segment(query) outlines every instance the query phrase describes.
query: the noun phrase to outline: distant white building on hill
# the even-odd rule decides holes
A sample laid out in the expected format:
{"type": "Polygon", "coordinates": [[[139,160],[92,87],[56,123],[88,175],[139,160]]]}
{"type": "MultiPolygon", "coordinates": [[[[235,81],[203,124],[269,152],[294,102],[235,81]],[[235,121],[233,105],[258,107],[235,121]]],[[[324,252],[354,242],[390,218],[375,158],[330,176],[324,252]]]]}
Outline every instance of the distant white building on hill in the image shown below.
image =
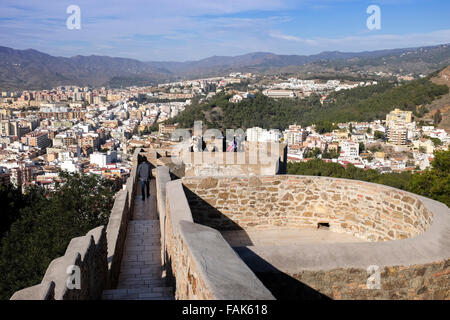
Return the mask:
{"type": "Polygon", "coordinates": [[[274,129],[266,130],[259,127],[255,127],[253,128],[249,128],[246,133],[247,135],[247,141],[254,142],[279,142],[279,141],[282,136],[281,132],[277,129],[274,129]]]}
{"type": "Polygon", "coordinates": [[[359,143],[351,141],[344,141],[341,146],[341,150],[340,159],[346,159],[351,160],[359,158],[359,143]]]}
{"type": "Polygon", "coordinates": [[[263,94],[271,98],[294,98],[296,97],[296,93],[292,90],[267,90],[263,91],[263,94]]]}

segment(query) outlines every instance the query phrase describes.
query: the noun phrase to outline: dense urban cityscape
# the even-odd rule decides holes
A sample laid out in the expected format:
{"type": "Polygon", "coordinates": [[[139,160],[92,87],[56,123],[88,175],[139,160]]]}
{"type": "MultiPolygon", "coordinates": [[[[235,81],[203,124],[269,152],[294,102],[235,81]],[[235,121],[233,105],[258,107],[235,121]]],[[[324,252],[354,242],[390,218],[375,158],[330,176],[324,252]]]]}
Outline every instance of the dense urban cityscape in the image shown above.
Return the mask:
{"type": "MultiPolygon", "coordinates": [[[[151,142],[171,144],[170,135],[178,125],[165,125],[164,121],[176,116],[191,104],[191,100],[195,97],[202,102],[221,92],[231,96],[230,102],[238,103],[245,99],[252,99],[258,90],[252,85],[241,91],[230,89],[226,85],[237,84],[256,77],[251,74],[234,73],[229,76],[161,84],[155,87],[132,87],[124,89],[113,89],[70,86],[61,86],[51,90],[12,92],[2,92],[0,139],[1,146],[0,165],[2,182],[25,187],[32,184],[51,187],[58,174],[59,170],[95,174],[111,179],[117,179],[124,183],[130,174],[130,156],[136,147],[153,147],[151,142]],[[152,132],[151,128],[159,128],[152,132]]],[[[382,173],[421,170],[429,168],[435,150],[446,150],[450,142],[450,137],[445,130],[436,128],[433,124],[418,126],[411,112],[395,109],[383,119],[367,122],[336,123],[337,128],[331,132],[321,133],[313,125],[305,127],[292,123],[284,130],[253,127],[246,130],[247,140],[257,142],[285,142],[288,146],[288,162],[299,162],[317,158],[345,165],[350,163],[359,168],[375,169],[382,173]]],[[[322,103],[331,91],[348,90],[359,86],[376,85],[376,82],[368,83],[345,84],[338,80],[321,83],[290,78],[288,82],[275,81],[262,91],[265,96],[278,99],[308,97],[312,94],[319,94],[322,103]]]]}
{"type": "MultiPolygon", "coordinates": [[[[316,304],[302,305],[303,301],[358,300],[450,300],[450,27],[448,17],[450,4],[437,0],[380,1],[332,0],[299,1],[281,0],[139,1],[85,1],[67,2],[18,0],[0,3],[0,299],[14,307],[19,300],[68,300],[89,301],[144,300],[127,308],[128,314],[141,306],[171,319],[231,318],[280,319],[303,314],[307,305],[316,313],[338,316],[339,303],[328,309],[316,304]]],[[[126,308],[114,303],[96,308],[105,316],[126,308]]],[[[371,314],[387,315],[385,308],[371,308],[371,314]]],[[[355,313],[344,304],[343,317],[355,313]]]]}

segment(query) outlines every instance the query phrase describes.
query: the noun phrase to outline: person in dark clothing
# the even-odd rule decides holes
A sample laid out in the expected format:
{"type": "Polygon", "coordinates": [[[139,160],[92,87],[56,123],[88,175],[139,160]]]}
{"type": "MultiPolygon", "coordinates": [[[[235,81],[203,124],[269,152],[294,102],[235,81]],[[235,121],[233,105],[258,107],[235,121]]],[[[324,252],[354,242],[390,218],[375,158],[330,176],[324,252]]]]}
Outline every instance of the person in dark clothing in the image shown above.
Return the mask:
{"type": "Polygon", "coordinates": [[[150,197],[149,186],[149,181],[151,177],[151,167],[146,157],[144,157],[143,162],[138,166],[137,173],[139,180],[140,178],[141,184],[141,188],[142,200],[146,201],[145,200],[146,194],[148,199],[149,195],[150,197]]]}

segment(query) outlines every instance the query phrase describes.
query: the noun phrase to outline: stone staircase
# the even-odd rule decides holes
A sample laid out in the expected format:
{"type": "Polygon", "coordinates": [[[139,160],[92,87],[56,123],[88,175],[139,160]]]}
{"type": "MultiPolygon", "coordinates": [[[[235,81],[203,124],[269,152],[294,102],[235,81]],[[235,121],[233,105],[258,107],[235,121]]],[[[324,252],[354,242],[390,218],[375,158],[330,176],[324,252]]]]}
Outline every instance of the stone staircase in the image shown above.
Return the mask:
{"type": "Polygon", "coordinates": [[[156,210],[154,193],[155,191],[154,184],[151,185],[152,196],[144,202],[140,195],[136,196],[133,217],[138,219],[129,221],[121,267],[117,288],[110,290],[103,290],[102,300],[174,300],[173,288],[166,286],[164,271],[161,265],[160,224],[156,217],[156,210]]]}

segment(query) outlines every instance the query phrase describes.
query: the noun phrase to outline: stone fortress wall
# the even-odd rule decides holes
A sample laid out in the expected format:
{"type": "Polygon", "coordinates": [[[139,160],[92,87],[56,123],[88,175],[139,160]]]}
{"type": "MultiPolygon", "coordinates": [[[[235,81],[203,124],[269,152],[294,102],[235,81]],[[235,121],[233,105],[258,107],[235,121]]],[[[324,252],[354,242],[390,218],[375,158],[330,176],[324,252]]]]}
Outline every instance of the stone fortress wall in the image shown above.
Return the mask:
{"type": "Polygon", "coordinates": [[[183,161],[185,168],[184,176],[191,177],[227,176],[271,175],[282,174],[286,173],[287,145],[278,143],[267,143],[248,142],[243,152],[190,152],[178,155],[183,161]]]}
{"type": "Polygon", "coordinates": [[[363,241],[354,243],[317,243],[298,245],[260,247],[256,246],[238,247],[234,249],[277,298],[338,299],[450,299],[450,210],[442,203],[393,188],[364,182],[323,177],[291,176],[253,176],[249,177],[214,177],[202,178],[186,177],[182,179],[195,222],[210,226],[220,230],[249,230],[317,228],[318,223],[329,223],[331,232],[350,233],[363,241]],[[368,289],[367,284],[369,266],[378,266],[380,271],[380,289],[368,289]]]}
{"type": "MultiPolygon", "coordinates": [[[[356,299],[366,299],[401,300],[405,299],[412,300],[450,300],[450,261],[447,257],[447,259],[431,263],[410,265],[380,266],[380,289],[368,289],[367,285],[367,281],[369,274],[366,268],[337,268],[329,270],[305,270],[297,272],[286,272],[289,276],[305,284],[329,298],[334,299],[343,299],[347,300],[356,299]]],[[[259,273],[255,270],[261,279],[265,277],[269,279],[263,283],[270,287],[270,282],[276,280],[275,288],[286,287],[279,284],[284,278],[271,277],[271,275],[263,271],[259,273]]],[[[295,295],[295,291],[286,293],[295,295]]],[[[311,295],[304,298],[311,299],[311,295]]],[[[290,282],[286,284],[289,286],[290,282]]]]}
{"type": "Polygon", "coordinates": [[[131,216],[134,204],[133,200],[137,191],[136,174],[137,156],[140,150],[136,150],[134,156],[134,162],[131,174],[126,183],[126,189],[121,190],[117,193],[107,226],[100,226],[90,231],[84,236],[72,239],[69,244],[64,255],[51,262],[40,284],[20,290],[13,294],[10,300],[92,300],[99,299],[104,289],[115,287],[118,279],[126,235],[127,226],[131,216]],[[67,268],[73,265],[80,267],[81,289],[67,289],[67,279],[71,276],[67,272],[67,268]]]}
{"type": "Polygon", "coordinates": [[[119,274],[127,227],[137,189],[136,170],[138,154],[145,155],[156,168],[154,172],[157,190],[157,204],[161,227],[162,261],[175,289],[176,299],[270,299],[285,297],[352,299],[411,299],[450,299],[450,211],[444,204],[393,188],[357,181],[319,177],[290,176],[188,177],[176,180],[155,150],[143,150],[139,148],[135,151],[133,170],[125,189],[118,192],[107,227],[96,228],[83,237],[72,239],[64,256],[52,261],[41,283],[14,293],[12,299],[98,299],[103,289],[114,288],[119,274]],[[231,248],[219,231],[234,229],[253,230],[316,227],[318,223],[329,223],[331,232],[350,233],[360,238],[362,242],[350,243],[318,243],[304,245],[263,247],[252,246],[231,248]],[[67,269],[69,265],[79,265],[82,271],[82,290],[66,289],[67,269]],[[381,290],[367,290],[367,266],[376,265],[381,268],[381,290]]]}
{"type": "MultiPolygon", "coordinates": [[[[163,262],[168,270],[168,276],[176,285],[176,299],[230,299],[273,300],[273,296],[226,242],[218,231],[208,227],[193,223],[191,212],[180,180],[172,181],[168,166],[159,166],[152,171],[156,179],[158,212],[160,217],[163,262]],[[223,264],[223,258],[227,263],[223,264]]],[[[51,262],[41,283],[35,286],[19,290],[12,296],[10,300],[91,300],[100,299],[103,289],[115,288],[119,276],[128,223],[132,215],[133,203],[137,190],[137,178],[136,173],[138,156],[145,157],[154,165],[158,164],[157,151],[136,149],[134,156],[135,159],[130,177],[127,181],[126,188],[118,192],[106,227],[102,226],[90,231],[86,236],[72,239],[64,256],[56,259],[51,262]],[[67,272],[67,268],[73,265],[80,266],[81,290],[67,288],[67,279],[71,276],[67,272]]]]}
{"type": "Polygon", "coordinates": [[[53,260],[50,264],[40,284],[18,291],[11,297],[11,300],[82,300],[99,299],[107,280],[107,246],[106,235],[104,227],[99,227],[90,231],[84,236],[72,239],[68,246],[64,256],[53,260]],[[67,288],[66,282],[69,277],[66,269],[71,266],[76,266],[80,268],[81,286],[80,290],[67,288]]]}
{"type": "Polygon", "coordinates": [[[181,180],[170,181],[170,175],[167,167],[158,167],[156,171],[158,206],[162,233],[163,259],[169,276],[175,284],[176,299],[187,300],[193,299],[198,300],[269,300],[274,299],[270,292],[233,250],[218,231],[206,226],[194,223],[189,205],[182,186],[181,180]]]}
{"type": "Polygon", "coordinates": [[[246,175],[274,175],[279,173],[280,169],[279,157],[271,157],[269,161],[263,165],[256,162],[251,163],[247,153],[241,152],[237,153],[225,152],[199,152],[189,154],[189,161],[185,161],[185,175],[194,177],[223,176],[246,175]]]}
{"type": "Polygon", "coordinates": [[[221,230],[241,228],[246,230],[251,229],[289,228],[310,227],[317,228],[318,223],[329,223],[331,231],[350,233],[359,238],[372,241],[383,241],[408,238],[423,232],[431,225],[433,216],[430,210],[426,208],[418,197],[412,194],[380,185],[351,180],[316,177],[280,175],[278,176],[225,177],[210,177],[206,178],[190,177],[183,178],[183,184],[189,191],[189,201],[195,221],[221,230]]]}

